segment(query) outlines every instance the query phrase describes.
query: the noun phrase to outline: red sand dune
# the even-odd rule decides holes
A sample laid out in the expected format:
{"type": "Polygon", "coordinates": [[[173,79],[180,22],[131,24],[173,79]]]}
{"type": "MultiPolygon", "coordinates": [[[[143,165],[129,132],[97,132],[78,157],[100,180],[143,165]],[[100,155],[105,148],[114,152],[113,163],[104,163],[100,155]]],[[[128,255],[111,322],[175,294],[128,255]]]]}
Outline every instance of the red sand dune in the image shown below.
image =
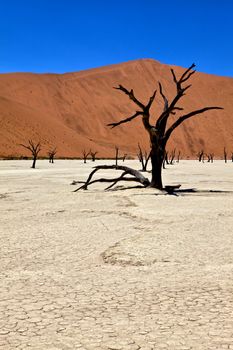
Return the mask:
{"type": "MultiPolygon", "coordinates": [[[[158,85],[158,80],[163,84],[165,94],[171,99],[176,91],[170,71],[171,67],[150,59],[144,59],[75,73],[59,74],[42,74],[22,73],[0,74],[0,157],[30,155],[20,144],[30,139],[42,142],[42,151],[40,155],[46,156],[49,148],[57,146],[58,152],[57,157],[81,157],[83,149],[97,151],[99,157],[113,157],[115,145],[119,147],[121,154],[126,153],[136,157],[138,141],[148,149],[148,137],[140,119],[122,125],[112,130],[105,125],[134,114],[135,106],[124,94],[112,87],[121,84],[130,89],[133,88],[137,97],[146,102],[158,85]]],[[[175,147],[180,150],[183,157],[195,157],[196,153],[202,149],[208,152],[213,152],[216,156],[221,157],[225,146],[229,153],[233,150],[233,79],[200,73],[196,73],[190,80],[192,87],[179,105],[185,107],[185,112],[207,106],[223,106],[224,110],[211,111],[184,122],[172,135],[168,146],[170,150],[175,147]]],[[[152,110],[155,121],[162,108],[162,101],[158,93],[152,110]]],[[[184,69],[180,67],[173,67],[178,75],[182,73],[184,69]]]]}

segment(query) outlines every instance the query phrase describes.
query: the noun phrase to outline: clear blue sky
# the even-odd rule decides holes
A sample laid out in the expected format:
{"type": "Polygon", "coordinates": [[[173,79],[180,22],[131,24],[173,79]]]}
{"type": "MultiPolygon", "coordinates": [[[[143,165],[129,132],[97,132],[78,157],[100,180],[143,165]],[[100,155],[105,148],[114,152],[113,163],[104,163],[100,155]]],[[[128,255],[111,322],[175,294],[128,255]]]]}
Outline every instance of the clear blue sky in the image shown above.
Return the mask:
{"type": "Polygon", "coordinates": [[[233,76],[233,0],[88,0],[0,0],[0,72],[28,71],[33,72],[55,72],[59,73],[82,70],[142,58],[152,58],[165,63],[175,64],[186,67],[195,62],[199,71],[221,75],[233,76]]]}

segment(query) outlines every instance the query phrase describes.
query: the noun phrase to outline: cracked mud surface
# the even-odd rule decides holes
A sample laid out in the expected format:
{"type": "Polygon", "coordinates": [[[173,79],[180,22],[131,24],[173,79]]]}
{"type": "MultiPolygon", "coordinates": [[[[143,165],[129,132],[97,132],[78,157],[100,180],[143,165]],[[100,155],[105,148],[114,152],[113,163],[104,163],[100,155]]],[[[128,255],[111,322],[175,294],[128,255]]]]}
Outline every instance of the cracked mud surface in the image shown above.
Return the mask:
{"type": "Polygon", "coordinates": [[[176,350],[207,349],[233,349],[233,218],[232,214],[233,200],[233,165],[216,162],[212,165],[195,162],[183,162],[165,170],[164,177],[167,184],[182,183],[182,187],[229,191],[229,193],[217,193],[187,194],[176,196],[155,195],[153,190],[130,189],[122,191],[103,192],[101,186],[97,186],[88,191],[73,193],[70,184],[74,178],[85,178],[91,167],[91,162],[86,166],[77,161],[57,161],[53,166],[44,161],[38,161],[38,168],[34,172],[27,161],[13,162],[0,162],[0,208],[1,214],[0,237],[0,349],[7,350],[19,349],[32,350],[97,350],[172,349],[176,350]]]}

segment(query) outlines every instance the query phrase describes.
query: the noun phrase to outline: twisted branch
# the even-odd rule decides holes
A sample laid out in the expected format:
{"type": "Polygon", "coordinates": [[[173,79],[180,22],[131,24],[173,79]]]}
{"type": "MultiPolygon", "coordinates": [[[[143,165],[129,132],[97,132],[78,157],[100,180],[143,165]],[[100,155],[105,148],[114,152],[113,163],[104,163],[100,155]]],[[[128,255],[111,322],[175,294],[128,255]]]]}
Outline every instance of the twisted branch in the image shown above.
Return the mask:
{"type": "Polygon", "coordinates": [[[106,125],[109,126],[112,128],[113,128],[121,124],[129,122],[134,119],[138,116],[143,114],[142,112],[138,111],[133,115],[134,116],[129,117],[118,122],[110,123],[106,125]]]}
{"type": "Polygon", "coordinates": [[[164,140],[167,141],[169,138],[172,132],[182,123],[187,119],[192,117],[195,115],[201,114],[209,110],[220,110],[224,108],[220,107],[206,107],[201,109],[193,111],[183,116],[182,116],[173,123],[171,127],[167,130],[164,136],[164,140]]]}
{"type": "MultiPolygon", "coordinates": [[[[112,184],[106,188],[106,190],[114,186],[117,182],[122,181],[132,181],[141,183],[144,187],[145,187],[149,186],[150,182],[147,178],[146,178],[138,171],[134,169],[125,166],[107,165],[101,165],[94,167],[94,170],[89,174],[88,178],[84,184],[80,187],[75,190],[74,192],[76,192],[82,189],[87,191],[88,186],[94,183],[101,182],[113,182],[113,184],[112,184]],[[122,170],[123,172],[120,177],[116,178],[109,179],[105,178],[101,178],[96,180],[91,181],[93,176],[97,171],[103,169],[111,169],[122,170]],[[130,175],[133,177],[125,177],[125,175],[130,175]]],[[[77,183],[74,180],[73,184],[77,183]]]]}

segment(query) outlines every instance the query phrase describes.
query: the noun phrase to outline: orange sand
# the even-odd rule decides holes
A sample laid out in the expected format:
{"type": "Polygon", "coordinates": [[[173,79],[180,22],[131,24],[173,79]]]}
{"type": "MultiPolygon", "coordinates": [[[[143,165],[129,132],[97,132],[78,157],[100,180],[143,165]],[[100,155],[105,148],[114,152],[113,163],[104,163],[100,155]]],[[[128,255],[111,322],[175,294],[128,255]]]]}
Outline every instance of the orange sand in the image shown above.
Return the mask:
{"type": "MultiPolygon", "coordinates": [[[[121,84],[129,88],[133,88],[137,97],[146,102],[158,85],[158,80],[163,84],[165,94],[171,99],[176,91],[170,71],[170,67],[150,59],[144,59],[75,73],[59,74],[42,74],[22,73],[0,74],[0,156],[17,156],[30,155],[18,144],[26,143],[29,138],[41,141],[43,147],[41,155],[46,155],[50,147],[58,146],[58,157],[80,157],[83,149],[97,151],[99,157],[113,157],[115,145],[119,146],[121,154],[126,153],[136,157],[138,141],[145,147],[148,147],[148,137],[139,119],[112,130],[105,125],[134,114],[135,106],[119,91],[111,87],[121,84]]],[[[187,121],[173,133],[169,145],[169,149],[175,148],[181,152],[183,157],[192,157],[203,148],[207,152],[212,152],[217,156],[222,156],[224,145],[230,153],[233,149],[233,79],[200,73],[196,73],[191,79],[192,87],[179,105],[185,107],[185,111],[215,105],[224,107],[224,111],[211,111],[187,121]]],[[[153,113],[155,120],[162,108],[162,101],[158,93],[153,106],[153,113]]],[[[183,72],[183,68],[173,67],[178,74],[183,72]]]]}

